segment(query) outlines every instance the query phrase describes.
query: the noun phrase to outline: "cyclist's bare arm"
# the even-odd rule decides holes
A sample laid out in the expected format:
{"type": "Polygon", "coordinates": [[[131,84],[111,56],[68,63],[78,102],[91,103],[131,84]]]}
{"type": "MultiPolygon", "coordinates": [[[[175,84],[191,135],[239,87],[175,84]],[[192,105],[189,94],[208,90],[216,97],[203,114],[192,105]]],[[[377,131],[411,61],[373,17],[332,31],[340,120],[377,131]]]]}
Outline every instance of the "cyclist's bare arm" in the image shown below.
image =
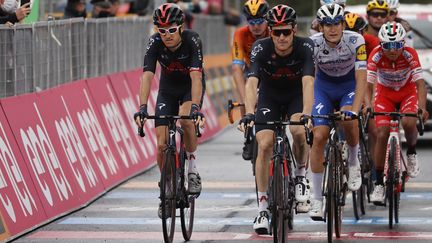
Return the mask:
{"type": "MultiPolygon", "coordinates": [[[[140,91],[139,92],[140,105],[146,105],[147,103],[150,92],[151,84],[152,81],[154,76],[154,73],[149,71],[145,71],[141,77],[140,91]]],[[[138,118],[137,116],[135,121],[139,128],[140,127],[142,126],[141,121],[139,117],[138,118]]]]}
{"type": "Polygon", "coordinates": [[[257,96],[258,78],[251,76],[253,77],[249,77],[246,83],[246,100],[245,98],[246,113],[254,113],[256,104],[257,102],[257,96]]]}
{"type": "Polygon", "coordinates": [[[245,80],[243,72],[244,66],[239,64],[233,64],[232,67],[233,73],[233,77],[238,91],[240,96],[240,103],[243,103],[245,99],[245,84],[246,80],[245,80]]]}
{"type": "Polygon", "coordinates": [[[369,82],[367,82],[366,87],[364,102],[366,108],[372,107],[373,92],[374,88],[374,84],[369,82]]]}
{"type": "Polygon", "coordinates": [[[311,114],[314,100],[314,77],[312,76],[307,75],[302,77],[303,100],[303,114],[311,114]]]}
{"type": "Polygon", "coordinates": [[[364,98],[366,93],[366,89],[367,81],[366,82],[367,73],[366,69],[364,69],[359,70],[355,70],[356,87],[355,90],[355,96],[353,104],[352,111],[357,112],[359,112],[364,98]]]}
{"type": "Polygon", "coordinates": [[[425,122],[428,117],[424,117],[428,114],[425,113],[427,112],[426,107],[426,100],[427,92],[425,83],[424,79],[420,79],[416,81],[417,90],[418,94],[418,103],[420,110],[421,108],[424,114],[423,119],[425,122]]]}
{"type": "Polygon", "coordinates": [[[203,89],[202,80],[202,72],[200,71],[192,71],[191,73],[190,71],[191,83],[191,93],[192,97],[191,97],[193,105],[194,104],[200,104],[203,89]]]}

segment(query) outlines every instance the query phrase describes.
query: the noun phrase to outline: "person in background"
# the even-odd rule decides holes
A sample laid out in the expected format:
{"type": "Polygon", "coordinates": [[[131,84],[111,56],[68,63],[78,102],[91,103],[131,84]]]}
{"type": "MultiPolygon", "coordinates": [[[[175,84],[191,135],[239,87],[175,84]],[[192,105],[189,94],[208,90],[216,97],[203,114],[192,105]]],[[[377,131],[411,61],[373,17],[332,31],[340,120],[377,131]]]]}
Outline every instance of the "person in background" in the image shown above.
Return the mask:
{"type": "Polygon", "coordinates": [[[365,20],[364,19],[364,18],[357,14],[353,13],[349,13],[344,16],[346,25],[345,29],[353,31],[363,35],[365,41],[367,57],[371,53],[374,48],[380,44],[379,38],[370,34],[367,33],[366,34],[364,30],[367,25],[365,20]]]}
{"type": "Polygon", "coordinates": [[[366,10],[367,14],[367,19],[368,25],[365,30],[365,32],[374,36],[378,36],[378,32],[383,24],[387,22],[389,17],[389,12],[390,10],[387,1],[383,0],[372,0],[368,2],[366,10]]]}
{"type": "Polygon", "coordinates": [[[1,10],[5,13],[10,14],[16,13],[14,12],[19,8],[19,4],[18,0],[4,0],[4,1],[0,6],[1,10]]]}
{"type": "Polygon", "coordinates": [[[89,2],[93,5],[92,16],[94,18],[99,18],[110,17],[110,10],[112,6],[111,2],[108,0],[91,0],[91,2],[89,2]]]}
{"type": "Polygon", "coordinates": [[[64,11],[64,15],[63,17],[64,19],[81,17],[85,18],[87,17],[86,6],[86,1],[84,0],[68,0],[64,11]]]}
{"type": "MultiPolygon", "coordinates": [[[[2,7],[1,9],[0,7],[0,24],[7,24],[12,25],[22,20],[29,14],[31,10],[30,3],[27,3],[16,9],[16,11],[12,13],[5,12],[2,7]]],[[[0,0],[0,6],[4,5],[6,1],[4,0],[0,0]]]]}
{"type": "Polygon", "coordinates": [[[406,32],[405,43],[407,45],[411,47],[413,47],[414,38],[414,34],[411,26],[408,21],[405,20],[399,17],[398,16],[398,9],[400,6],[399,0],[387,0],[390,9],[389,14],[388,20],[390,21],[394,21],[401,24],[404,28],[406,32]]]}

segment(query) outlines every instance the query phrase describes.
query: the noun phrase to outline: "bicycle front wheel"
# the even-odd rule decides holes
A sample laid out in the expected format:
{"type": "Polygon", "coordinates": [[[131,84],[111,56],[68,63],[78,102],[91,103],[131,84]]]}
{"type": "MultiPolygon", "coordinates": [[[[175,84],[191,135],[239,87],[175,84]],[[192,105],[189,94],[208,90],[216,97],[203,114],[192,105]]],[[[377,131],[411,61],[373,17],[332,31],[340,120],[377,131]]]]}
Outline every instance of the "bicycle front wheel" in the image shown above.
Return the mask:
{"type": "Polygon", "coordinates": [[[393,227],[393,213],[395,209],[395,190],[396,192],[395,184],[396,180],[395,175],[396,151],[396,140],[395,138],[391,138],[390,143],[390,149],[388,157],[388,165],[387,174],[386,189],[387,199],[389,203],[389,228],[392,229],[393,227]]]}
{"type": "Polygon", "coordinates": [[[283,186],[284,180],[283,174],[282,159],[281,157],[275,157],[274,162],[273,170],[272,193],[273,200],[272,213],[272,222],[273,238],[275,243],[280,243],[286,241],[287,230],[287,226],[284,214],[285,210],[284,203],[284,190],[283,186]]]}
{"type": "Polygon", "coordinates": [[[165,153],[165,158],[162,170],[160,184],[160,192],[161,206],[162,214],[161,212],[163,234],[165,242],[170,243],[173,241],[174,234],[175,230],[176,210],[176,172],[175,155],[169,151],[165,153]]]}
{"type": "Polygon", "coordinates": [[[333,149],[334,157],[334,161],[332,161],[334,166],[334,190],[333,194],[334,208],[334,226],[336,237],[340,239],[342,224],[342,220],[344,197],[345,190],[344,187],[344,181],[343,179],[345,175],[344,171],[344,167],[341,155],[337,149],[333,149]]]}
{"type": "Polygon", "coordinates": [[[334,173],[333,169],[334,163],[334,158],[335,154],[334,149],[335,148],[329,147],[327,151],[327,162],[325,174],[324,192],[326,207],[326,214],[327,230],[327,234],[328,242],[330,243],[332,242],[333,234],[333,220],[334,216],[333,214],[335,205],[334,198],[333,193],[334,195],[334,179],[333,177],[334,173]]]}
{"type": "Polygon", "coordinates": [[[189,241],[191,237],[193,230],[194,219],[195,205],[195,195],[191,195],[187,192],[188,172],[187,164],[185,159],[186,155],[184,150],[180,150],[179,157],[180,163],[182,166],[181,171],[181,182],[180,186],[182,187],[182,198],[180,206],[180,214],[182,233],[183,237],[185,241],[189,241]]]}

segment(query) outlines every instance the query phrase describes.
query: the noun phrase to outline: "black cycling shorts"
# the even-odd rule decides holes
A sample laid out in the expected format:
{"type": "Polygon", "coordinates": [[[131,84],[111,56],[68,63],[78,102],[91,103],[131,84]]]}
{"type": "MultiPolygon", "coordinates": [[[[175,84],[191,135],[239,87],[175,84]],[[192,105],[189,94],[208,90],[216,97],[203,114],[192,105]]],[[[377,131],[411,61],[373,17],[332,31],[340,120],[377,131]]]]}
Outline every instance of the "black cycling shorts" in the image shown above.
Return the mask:
{"type": "MultiPolygon", "coordinates": [[[[269,121],[278,121],[281,119],[281,115],[284,114],[289,118],[296,113],[301,113],[303,109],[303,95],[298,93],[292,94],[286,94],[283,98],[278,100],[275,95],[272,97],[259,94],[255,120],[257,123],[261,123],[269,121]]],[[[256,133],[262,130],[268,129],[271,130],[275,130],[274,125],[256,125],[255,128],[256,133]]]]}
{"type": "MultiPolygon", "coordinates": [[[[168,115],[178,115],[179,112],[179,108],[184,102],[191,101],[191,90],[189,89],[188,91],[180,93],[173,93],[160,90],[158,94],[157,99],[155,110],[155,116],[168,115]]],[[[168,126],[168,121],[165,119],[155,119],[155,126],[168,126]]],[[[200,103],[200,107],[202,107],[203,100],[205,89],[203,86],[203,91],[201,97],[200,103]]]]}

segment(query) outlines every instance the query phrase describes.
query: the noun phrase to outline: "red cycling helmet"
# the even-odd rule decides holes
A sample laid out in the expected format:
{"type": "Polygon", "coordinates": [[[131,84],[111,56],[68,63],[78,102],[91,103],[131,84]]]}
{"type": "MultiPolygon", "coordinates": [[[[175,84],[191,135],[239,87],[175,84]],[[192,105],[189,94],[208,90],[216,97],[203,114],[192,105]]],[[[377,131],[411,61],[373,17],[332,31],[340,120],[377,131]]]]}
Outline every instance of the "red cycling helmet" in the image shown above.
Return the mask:
{"type": "Polygon", "coordinates": [[[272,8],[267,14],[267,21],[269,26],[271,27],[290,24],[295,25],[296,23],[296,13],[294,9],[286,5],[281,4],[272,8]]]}
{"type": "Polygon", "coordinates": [[[153,23],[157,26],[161,27],[170,25],[176,23],[179,25],[183,24],[184,20],[184,14],[182,10],[181,10],[179,6],[173,3],[165,3],[160,6],[154,11],[153,18],[153,23]]]}

